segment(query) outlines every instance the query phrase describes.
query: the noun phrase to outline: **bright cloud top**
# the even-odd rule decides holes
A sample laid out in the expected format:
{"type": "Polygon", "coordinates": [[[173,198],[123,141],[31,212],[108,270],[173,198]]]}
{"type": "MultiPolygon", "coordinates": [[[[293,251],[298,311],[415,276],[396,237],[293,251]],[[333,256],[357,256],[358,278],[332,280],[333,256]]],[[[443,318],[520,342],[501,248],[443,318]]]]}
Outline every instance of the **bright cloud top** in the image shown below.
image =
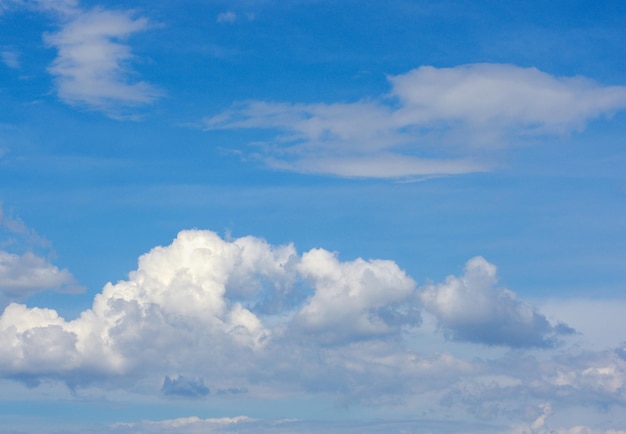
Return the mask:
{"type": "MultiPolygon", "coordinates": [[[[181,374],[199,384],[194,376],[212,379],[249,374],[268,352],[286,352],[286,347],[302,340],[319,347],[337,347],[362,342],[400,338],[402,330],[420,325],[418,294],[415,282],[392,261],[359,259],[341,263],[334,254],[322,249],[314,249],[299,256],[292,245],[272,246],[257,238],[248,237],[227,241],[208,231],[183,231],[168,247],[157,247],[140,258],[138,269],[129,274],[129,280],[107,284],[95,298],[93,307],[71,321],[64,320],[53,310],[10,304],[0,318],[2,374],[7,376],[62,379],[71,384],[81,384],[101,375],[134,376],[155,373],[181,374]],[[267,312],[267,300],[273,300],[280,308],[267,312]],[[206,360],[213,361],[207,369],[206,360]]],[[[426,307],[437,314],[444,325],[459,333],[461,328],[471,330],[471,341],[518,347],[540,346],[557,331],[541,314],[531,310],[529,322],[525,316],[530,307],[515,300],[511,292],[501,293],[481,289],[481,274],[477,271],[478,278],[469,286],[478,285],[477,297],[486,307],[485,316],[466,311],[472,296],[448,289],[458,285],[452,276],[438,291],[449,301],[443,303],[430,294],[435,287],[428,287],[420,293],[426,307]],[[496,340],[484,326],[486,320],[492,328],[499,329],[496,340]],[[490,311],[512,313],[512,317],[492,315],[490,311]],[[460,307],[459,312],[445,309],[449,305],[460,307]]],[[[30,257],[9,257],[14,267],[38,266],[41,279],[66,280],[69,276],[30,257]]],[[[494,267],[480,257],[469,261],[470,272],[477,266],[493,271],[494,267]]],[[[172,391],[184,381],[171,376],[168,388],[172,391]]],[[[368,357],[380,350],[370,348],[368,357]]]]}
{"type": "MultiPolygon", "coordinates": [[[[202,399],[213,394],[246,394],[259,399],[296,393],[326,394],[344,402],[379,404],[432,394],[440,401],[437,405],[461,407],[482,417],[519,414],[540,416],[539,403],[564,401],[576,405],[625,406],[626,364],[623,349],[554,357],[517,356],[490,360],[464,359],[445,353],[423,354],[408,344],[418,336],[423,310],[434,316],[451,339],[518,349],[555,346],[557,337],[573,332],[566,325],[553,325],[539,311],[518,299],[512,291],[496,288],[496,267],[479,257],[469,260],[464,275],[448,277],[444,283],[420,286],[391,260],[363,260],[341,261],[336,254],[317,248],[299,255],[293,245],[274,246],[252,236],[226,241],[211,231],[181,231],[171,245],[154,248],[140,258],[137,269],[125,280],[107,284],[94,300],[93,306],[71,321],[60,317],[55,310],[12,303],[0,317],[0,376],[36,385],[45,380],[61,381],[80,393],[81,388],[95,385],[109,389],[135,387],[143,393],[181,399],[202,399]],[[533,397],[519,402],[519,396],[533,397]]],[[[193,419],[193,425],[206,423],[193,419]]]]}
{"type": "Polygon", "coordinates": [[[448,68],[420,67],[405,74],[387,77],[392,87],[390,94],[377,101],[364,100],[352,103],[302,104],[253,101],[244,103],[204,121],[205,129],[259,128],[276,130],[280,133],[273,142],[264,144],[263,159],[269,166],[298,172],[328,174],[350,177],[398,178],[425,175],[456,174],[489,170],[491,166],[486,156],[491,149],[512,144],[527,136],[567,133],[583,129],[589,120],[626,108],[626,86],[605,87],[583,77],[555,77],[536,69],[497,64],[473,64],[448,68]],[[457,154],[454,158],[445,157],[447,153],[457,154]]]}

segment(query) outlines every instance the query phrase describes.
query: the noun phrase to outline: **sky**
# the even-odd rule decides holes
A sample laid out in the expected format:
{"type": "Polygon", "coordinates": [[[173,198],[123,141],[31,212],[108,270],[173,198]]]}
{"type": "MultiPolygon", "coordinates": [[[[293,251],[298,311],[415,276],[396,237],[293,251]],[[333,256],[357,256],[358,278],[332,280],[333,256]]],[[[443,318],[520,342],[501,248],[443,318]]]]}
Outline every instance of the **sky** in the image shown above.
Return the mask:
{"type": "Polygon", "coordinates": [[[200,432],[626,434],[626,97],[626,3],[621,1],[309,0],[134,0],[0,0],[0,433],[196,433],[200,432]]]}

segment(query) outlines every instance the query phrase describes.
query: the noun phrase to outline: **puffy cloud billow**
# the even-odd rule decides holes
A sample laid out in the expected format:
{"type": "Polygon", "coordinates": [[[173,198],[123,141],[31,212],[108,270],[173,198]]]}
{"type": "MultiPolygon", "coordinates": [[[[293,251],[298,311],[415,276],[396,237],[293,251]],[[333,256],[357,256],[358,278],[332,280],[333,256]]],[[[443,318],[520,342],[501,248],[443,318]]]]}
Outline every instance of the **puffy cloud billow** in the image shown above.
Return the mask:
{"type": "Polygon", "coordinates": [[[226,241],[211,231],[190,230],[181,232],[170,245],[157,247],[139,258],[138,266],[125,280],[108,284],[95,297],[92,307],[71,320],[62,319],[55,310],[12,303],[0,317],[0,375],[33,385],[48,379],[63,381],[76,391],[86,386],[125,388],[138,383],[144,392],[167,397],[201,398],[213,391],[245,391],[248,396],[264,396],[269,389],[279,393],[324,393],[345,402],[388,403],[429,392],[443,398],[450,392],[457,398],[442,404],[474,407],[470,398],[484,392],[484,402],[503,402],[502,394],[524,394],[546,400],[565,398],[574,403],[600,402],[604,405],[623,405],[624,361],[618,352],[562,358],[550,357],[510,363],[460,358],[445,352],[420,352],[419,336],[422,315],[433,315],[451,339],[515,348],[554,346],[556,337],[572,332],[566,325],[555,325],[509,290],[496,288],[496,267],[479,257],[470,260],[462,277],[451,276],[443,283],[420,286],[391,260],[340,260],[337,254],[318,248],[299,254],[292,244],[276,246],[251,236],[226,241]]]}
{"type": "Polygon", "coordinates": [[[556,345],[558,336],[573,334],[575,330],[563,323],[551,324],[546,317],[530,305],[518,299],[514,293],[508,289],[495,287],[497,282],[496,267],[481,257],[475,257],[467,262],[463,277],[449,276],[444,283],[427,285],[420,291],[420,298],[426,309],[435,316],[448,337],[455,340],[482,343],[489,345],[506,345],[512,347],[550,347],[556,345]]]}

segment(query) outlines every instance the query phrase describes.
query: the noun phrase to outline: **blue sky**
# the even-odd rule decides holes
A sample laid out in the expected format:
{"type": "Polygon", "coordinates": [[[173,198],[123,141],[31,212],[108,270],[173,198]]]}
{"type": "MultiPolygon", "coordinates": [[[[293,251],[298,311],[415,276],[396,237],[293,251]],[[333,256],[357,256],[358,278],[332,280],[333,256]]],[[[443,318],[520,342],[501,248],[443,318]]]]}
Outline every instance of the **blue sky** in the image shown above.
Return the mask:
{"type": "Polygon", "coordinates": [[[326,1],[322,0],[156,1],[0,0],[0,412],[0,427],[7,432],[333,432],[626,433],[626,321],[626,174],[626,47],[626,4],[618,1],[326,1]]]}

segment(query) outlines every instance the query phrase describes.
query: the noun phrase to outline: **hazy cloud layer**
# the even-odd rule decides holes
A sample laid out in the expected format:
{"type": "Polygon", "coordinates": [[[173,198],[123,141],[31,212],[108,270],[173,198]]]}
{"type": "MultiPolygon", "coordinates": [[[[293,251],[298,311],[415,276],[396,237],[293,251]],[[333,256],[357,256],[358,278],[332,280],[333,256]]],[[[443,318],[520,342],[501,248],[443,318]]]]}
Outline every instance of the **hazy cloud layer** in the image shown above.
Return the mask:
{"type": "Polygon", "coordinates": [[[379,99],[354,102],[306,104],[251,101],[234,106],[229,110],[204,120],[206,130],[217,129],[256,128],[275,130],[278,134],[272,142],[265,143],[261,149],[262,158],[269,166],[298,172],[327,174],[350,177],[397,178],[428,175],[457,174],[490,170],[493,149],[511,145],[527,138],[582,130],[589,120],[626,108],[626,86],[603,86],[583,77],[555,77],[536,69],[497,64],[473,64],[447,68],[421,67],[400,75],[388,77],[392,91],[379,99]]]}
{"type": "Polygon", "coordinates": [[[480,423],[470,422],[460,423],[452,421],[437,421],[426,419],[378,421],[355,421],[343,422],[284,420],[262,420],[245,417],[203,419],[196,417],[191,417],[158,421],[145,421],[134,423],[117,424],[109,428],[118,433],[178,433],[182,434],[224,432],[251,433],[294,433],[298,432],[315,433],[397,433],[431,432],[446,433],[506,434],[626,434],[626,431],[619,429],[599,429],[581,425],[575,425],[567,427],[551,425],[549,419],[553,411],[549,404],[544,403],[537,407],[542,412],[536,419],[524,424],[514,425],[497,424],[484,421],[480,423]]]}

